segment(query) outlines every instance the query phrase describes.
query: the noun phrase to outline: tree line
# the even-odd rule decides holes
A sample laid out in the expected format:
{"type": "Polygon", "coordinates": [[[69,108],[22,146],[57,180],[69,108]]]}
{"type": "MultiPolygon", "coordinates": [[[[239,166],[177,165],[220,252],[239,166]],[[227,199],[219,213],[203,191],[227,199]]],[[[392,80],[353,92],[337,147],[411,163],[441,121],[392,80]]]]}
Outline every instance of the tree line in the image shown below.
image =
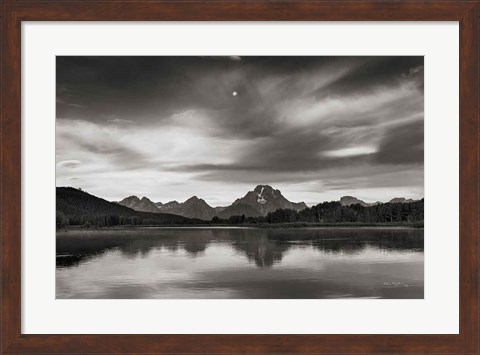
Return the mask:
{"type": "Polygon", "coordinates": [[[371,206],[363,206],[359,204],[354,204],[349,206],[345,206],[336,201],[328,202],[324,202],[312,207],[297,211],[290,209],[279,209],[264,216],[258,217],[234,216],[227,219],[213,218],[211,223],[218,224],[262,224],[293,223],[297,222],[326,224],[339,223],[363,223],[367,224],[384,223],[423,223],[424,217],[424,199],[418,201],[407,203],[391,203],[379,204],[371,206]]]}
{"type": "Polygon", "coordinates": [[[175,225],[198,224],[227,224],[231,225],[244,224],[312,223],[324,224],[347,223],[384,224],[394,223],[399,224],[423,224],[424,216],[424,200],[407,203],[388,203],[369,206],[363,206],[359,204],[344,206],[339,201],[324,202],[312,207],[297,211],[289,209],[279,209],[261,217],[232,216],[227,219],[222,219],[215,217],[210,221],[203,221],[170,214],[141,212],[98,198],[83,191],[72,188],[57,188],[56,198],[56,225],[58,229],[70,225],[78,225],[86,227],[100,227],[130,225],[175,225]]]}

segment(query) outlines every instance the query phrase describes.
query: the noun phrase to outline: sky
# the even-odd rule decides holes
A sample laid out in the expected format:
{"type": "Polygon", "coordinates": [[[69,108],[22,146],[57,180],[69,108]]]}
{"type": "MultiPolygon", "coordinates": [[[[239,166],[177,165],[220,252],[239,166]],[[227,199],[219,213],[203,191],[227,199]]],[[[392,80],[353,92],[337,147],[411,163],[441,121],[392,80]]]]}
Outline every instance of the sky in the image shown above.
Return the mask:
{"type": "Polygon", "coordinates": [[[424,193],[424,99],[423,56],[314,57],[310,56],[283,57],[188,57],[58,56],[56,60],[56,186],[73,186],[115,202],[131,195],[145,196],[155,202],[184,201],[194,195],[214,206],[226,206],[258,185],[269,185],[280,190],[287,199],[312,205],[350,195],[368,202],[387,201],[395,197],[422,198],[424,193]]]}

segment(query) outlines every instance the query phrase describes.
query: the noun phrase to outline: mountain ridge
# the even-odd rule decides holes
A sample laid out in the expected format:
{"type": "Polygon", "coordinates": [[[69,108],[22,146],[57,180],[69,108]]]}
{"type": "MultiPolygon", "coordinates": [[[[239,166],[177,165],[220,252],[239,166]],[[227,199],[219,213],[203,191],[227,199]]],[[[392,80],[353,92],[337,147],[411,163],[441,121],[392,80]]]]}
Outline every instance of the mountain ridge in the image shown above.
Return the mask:
{"type": "Polygon", "coordinates": [[[226,218],[236,215],[244,215],[247,217],[251,217],[264,216],[271,212],[273,212],[278,209],[290,209],[298,211],[307,207],[307,205],[303,202],[293,203],[286,199],[278,189],[274,189],[268,185],[257,185],[253,191],[249,191],[245,196],[236,200],[229,206],[219,213],[217,217],[226,218]]]}
{"type": "Polygon", "coordinates": [[[57,225],[59,221],[66,220],[72,225],[82,225],[87,222],[91,225],[100,226],[123,225],[134,225],[151,224],[155,225],[164,224],[195,224],[201,221],[172,214],[144,212],[135,210],[117,203],[108,201],[99,197],[90,194],[82,190],[70,187],[56,187],[56,201],[57,225]]]}
{"type": "MultiPolygon", "coordinates": [[[[257,185],[253,190],[249,191],[242,197],[238,198],[229,206],[224,206],[212,207],[203,199],[196,196],[192,196],[183,202],[179,202],[175,200],[164,203],[160,202],[153,202],[144,196],[141,200],[136,196],[129,196],[118,203],[138,211],[156,213],[167,213],[180,216],[208,221],[215,217],[223,219],[227,219],[233,216],[258,217],[264,216],[279,209],[288,209],[296,211],[300,211],[308,207],[304,202],[291,202],[282,195],[281,191],[268,185],[257,185]]],[[[372,203],[368,203],[353,196],[342,196],[339,201],[341,205],[348,206],[358,204],[364,207],[374,206],[384,203],[379,201],[372,203]]],[[[385,203],[410,203],[418,200],[408,199],[401,197],[396,197],[385,203]]]]}
{"type": "Polygon", "coordinates": [[[204,199],[194,196],[181,203],[176,200],[164,203],[160,202],[155,203],[144,196],[141,200],[136,196],[129,196],[118,203],[139,211],[158,213],[169,213],[191,218],[196,218],[204,220],[210,220],[214,217],[224,218],[228,218],[235,215],[244,215],[248,217],[252,217],[263,216],[278,209],[292,209],[298,211],[308,207],[304,202],[292,202],[286,199],[278,189],[274,189],[268,185],[257,185],[254,190],[250,191],[244,196],[235,200],[231,205],[214,207],[210,206],[204,199]]]}
{"type": "MultiPolygon", "coordinates": [[[[364,207],[370,206],[374,206],[379,204],[383,204],[383,202],[377,201],[372,203],[368,203],[353,196],[342,196],[339,201],[343,206],[348,206],[356,204],[360,204],[364,207]]],[[[419,201],[420,200],[408,199],[407,199],[403,197],[397,197],[392,199],[384,203],[410,203],[419,201]]]]}
{"type": "Polygon", "coordinates": [[[132,209],[137,211],[144,212],[159,213],[161,212],[157,205],[151,201],[151,200],[146,197],[142,197],[142,199],[140,199],[136,196],[133,195],[126,198],[117,203],[121,205],[132,209]]]}

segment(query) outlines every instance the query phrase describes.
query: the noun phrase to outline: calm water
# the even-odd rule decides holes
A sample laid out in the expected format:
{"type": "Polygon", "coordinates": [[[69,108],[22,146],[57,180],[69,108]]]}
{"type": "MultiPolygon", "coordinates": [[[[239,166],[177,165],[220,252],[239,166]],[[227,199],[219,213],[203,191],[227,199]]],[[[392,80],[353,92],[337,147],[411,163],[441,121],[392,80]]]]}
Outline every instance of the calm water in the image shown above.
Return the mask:
{"type": "Polygon", "coordinates": [[[145,228],[140,229],[117,231],[94,231],[82,230],[57,233],[56,288],[56,298],[303,298],[423,298],[424,268],[423,229],[359,229],[331,228],[300,229],[180,228],[145,228]]]}

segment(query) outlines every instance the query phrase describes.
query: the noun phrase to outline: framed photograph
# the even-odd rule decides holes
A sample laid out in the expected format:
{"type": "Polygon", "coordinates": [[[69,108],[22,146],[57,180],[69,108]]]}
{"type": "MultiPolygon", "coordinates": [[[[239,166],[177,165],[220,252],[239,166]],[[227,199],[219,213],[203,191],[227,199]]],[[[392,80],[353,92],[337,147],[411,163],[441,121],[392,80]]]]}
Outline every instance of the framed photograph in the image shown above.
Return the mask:
{"type": "Polygon", "coordinates": [[[5,0],[1,6],[1,240],[2,246],[1,353],[124,354],[200,353],[396,353],[479,354],[479,345],[479,23],[479,1],[378,2],[308,1],[283,2],[259,1],[21,1],[5,0]]]}

